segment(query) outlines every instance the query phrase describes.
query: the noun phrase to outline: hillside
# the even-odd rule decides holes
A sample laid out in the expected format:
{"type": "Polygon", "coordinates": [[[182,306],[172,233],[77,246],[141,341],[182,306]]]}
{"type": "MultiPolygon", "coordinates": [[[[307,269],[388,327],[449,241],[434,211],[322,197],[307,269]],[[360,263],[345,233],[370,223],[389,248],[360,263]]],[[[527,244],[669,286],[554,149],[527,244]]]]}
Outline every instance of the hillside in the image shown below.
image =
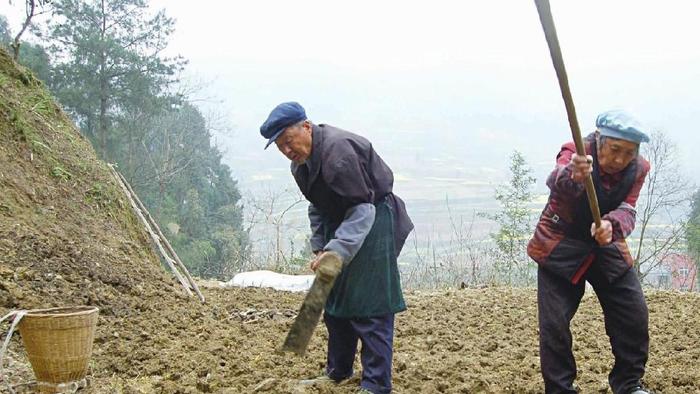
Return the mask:
{"type": "MultiPolygon", "coordinates": [[[[170,275],[161,267],[126,200],[121,195],[106,167],[37,80],[0,50],[0,264],[0,311],[86,304],[101,308],[87,393],[238,393],[255,391],[309,393],[353,393],[355,381],[338,387],[302,388],[295,382],[318,374],[324,366],[325,328],[319,327],[306,358],[275,354],[303,296],[260,289],[203,289],[208,300],[203,306],[196,298],[185,296],[170,275]]],[[[532,393],[541,392],[536,333],[536,298],[534,289],[485,288],[408,294],[409,311],[400,315],[397,321],[394,383],[397,393],[468,393],[489,392],[532,393]]],[[[694,366],[700,355],[700,298],[697,294],[649,293],[652,347],[646,383],[665,393],[700,393],[700,369],[694,366]]],[[[581,386],[585,392],[604,392],[611,360],[599,305],[588,294],[574,323],[581,386]]],[[[18,337],[10,346],[9,371],[11,382],[22,383],[33,379],[18,337]]]]}

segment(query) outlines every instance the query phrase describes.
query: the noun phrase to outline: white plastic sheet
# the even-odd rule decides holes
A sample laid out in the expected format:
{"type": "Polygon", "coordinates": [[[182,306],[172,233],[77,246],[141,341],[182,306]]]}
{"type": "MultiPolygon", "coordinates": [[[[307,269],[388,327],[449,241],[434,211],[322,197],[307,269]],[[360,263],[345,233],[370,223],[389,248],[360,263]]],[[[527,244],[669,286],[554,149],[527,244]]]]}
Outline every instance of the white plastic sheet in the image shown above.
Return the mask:
{"type": "Polygon", "coordinates": [[[231,280],[222,284],[223,287],[261,287],[272,288],[277,290],[294,292],[307,291],[311,286],[314,279],[314,275],[292,275],[282,274],[267,270],[243,272],[235,275],[231,280]]]}

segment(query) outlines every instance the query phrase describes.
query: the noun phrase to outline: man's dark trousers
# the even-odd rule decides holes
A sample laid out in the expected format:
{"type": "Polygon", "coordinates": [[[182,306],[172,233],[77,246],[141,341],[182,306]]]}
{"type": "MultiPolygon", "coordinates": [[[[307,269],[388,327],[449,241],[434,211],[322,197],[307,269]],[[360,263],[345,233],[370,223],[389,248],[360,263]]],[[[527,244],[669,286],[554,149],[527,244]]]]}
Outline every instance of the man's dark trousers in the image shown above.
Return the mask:
{"type": "Polygon", "coordinates": [[[358,338],[362,344],[361,354],[362,372],[361,386],[375,394],[391,393],[391,376],[393,348],[394,313],[377,317],[345,319],[334,317],[324,312],[324,320],[329,333],[328,346],[327,375],[337,381],[350,377],[353,373],[353,364],[357,348],[358,338]]]}
{"type": "Polygon", "coordinates": [[[648,331],[648,311],[639,280],[634,270],[630,269],[613,283],[608,283],[600,269],[600,265],[606,262],[595,260],[581,281],[575,285],[541,267],[538,270],[538,301],[540,340],[540,358],[546,393],[575,393],[573,382],[576,376],[576,366],[572,350],[572,338],[570,330],[570,322],[577,310],[585,289],[585,280],[591,283],[603,310],[606,332],[609,337],[615,361],[614,366],[609,375],[609,384],[615,394],[627,394],[636,386],[640,385],[648,355],[649,340],[648,331]]]}

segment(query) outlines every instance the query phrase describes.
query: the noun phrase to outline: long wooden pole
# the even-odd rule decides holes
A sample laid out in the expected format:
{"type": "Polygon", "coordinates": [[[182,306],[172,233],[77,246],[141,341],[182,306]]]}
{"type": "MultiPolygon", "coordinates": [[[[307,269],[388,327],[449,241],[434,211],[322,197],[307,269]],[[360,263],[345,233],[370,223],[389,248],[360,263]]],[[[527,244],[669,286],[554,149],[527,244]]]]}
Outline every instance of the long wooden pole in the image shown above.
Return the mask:
{"type": "Polygon", "coordinates": [[[139,218],[162,256],[173,272],[173,273],[185,290],[188,295],[192,296],[192,293],[188,284],[176,268],[175,263],[168,255],[161,244],[159,237],[155,233],[147,220],[132,197],[128,189],[115,169],[110,165],[109,165],[114,177],[124,192],[130,203],[134,211],[139,218]]]}
{"type": "MultiPolygon", "coordinates": [[[[586,154],[579,126],[573,101],[568,82],[568,79],[550,7],[549,0],[535,0],[535,2],[549,49],[552,61],[558,80],[562,96],[566,107],[569,124],[576,147],[577,154],[584,157],[586,154]]],[[[588,198],[589,205],[597,228],[601,225],[601,218],[598,201],[592,178],[589,174],[585,181],[585,187],[588,198]]]]}
{"type": "Polygon", "coordinates": [[[203,303],[206,300],[188,270],[162,232],[159,226],[139,198],[130,185],[121,173],[116,172],[133,197],[140,208],[161,240],[179,268],[181,269],[187,279],[188,282],[203,303]]]}

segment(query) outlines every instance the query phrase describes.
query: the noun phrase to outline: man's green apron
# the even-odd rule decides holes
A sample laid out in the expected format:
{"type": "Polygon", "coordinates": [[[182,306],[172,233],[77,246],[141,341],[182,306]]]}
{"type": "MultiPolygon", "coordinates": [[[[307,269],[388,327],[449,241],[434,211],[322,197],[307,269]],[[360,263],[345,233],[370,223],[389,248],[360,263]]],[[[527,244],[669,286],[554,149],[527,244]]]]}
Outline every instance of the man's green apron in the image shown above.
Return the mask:
{"type": "MultiPolygon", "coordinates": [[[[325,312],[332,316],[342,318],[360,318],[380,316],[405,310],[406,308],[402,293],[394,243],[393,213],[387,201],[376,204],[375,220],[371,229],[358,252],[351,262],[343,268],[332,289],[326,303],[325,312]]],[[[334,230],[326,226],[326,239],[335,238],[334,230]]]]}

